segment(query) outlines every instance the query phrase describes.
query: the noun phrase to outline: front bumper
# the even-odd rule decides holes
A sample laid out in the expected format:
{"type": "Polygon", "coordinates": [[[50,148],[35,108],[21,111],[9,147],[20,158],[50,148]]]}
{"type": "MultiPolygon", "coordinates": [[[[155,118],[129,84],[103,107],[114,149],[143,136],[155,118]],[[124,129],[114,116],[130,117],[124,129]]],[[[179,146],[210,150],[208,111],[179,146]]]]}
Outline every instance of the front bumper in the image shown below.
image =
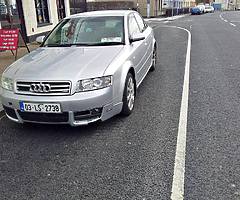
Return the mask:
{"type": "Polygon", "coordinates": [[[121,101],[118,103],[114,102],[112,87],[102,89],[88,92],[75,93],[77,94],[66,96],[39,96],[19,95],[7,90],[2,90],[1,100],[6,113],[7,117],[13,121],[20,123],[28,122],[50,124],[70,124],[71,126],[86,125],[90,123],[95,122],[99,120],[104,121],[117,114],[121,111],[122,105],[121,101]],[[62,112],[61,114],[53,113],[34,113],[24,112],[20,111],[19,101],[35,103],[60,103],[62,112]]]}

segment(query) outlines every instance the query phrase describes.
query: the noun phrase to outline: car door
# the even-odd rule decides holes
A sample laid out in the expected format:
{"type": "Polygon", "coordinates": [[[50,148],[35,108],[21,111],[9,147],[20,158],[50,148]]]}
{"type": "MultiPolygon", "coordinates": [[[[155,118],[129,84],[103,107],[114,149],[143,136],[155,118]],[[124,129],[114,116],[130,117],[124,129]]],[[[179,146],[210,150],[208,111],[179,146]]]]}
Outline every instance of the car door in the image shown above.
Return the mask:
{"type": "Polygon", "coordinates": [[[151,28],[146,25],[143,19],[138,13],[134,13],[136,19],[140,29],[140,32],[143,33],[143,34],[145,38],[145,56],[144,71],[145,75],[148,71],[152,61],[153,43],[153,33],[151,28]]]}
{"type": "MultiPolygon", "coordinates": [[[[134,66],[136,74],[136,80],[138,86],[142,80],[144,76],[144,66],[146,54],[146,51],[145,40],[139,40],[141,41],[136,41],[131,43],[130,45],[131,51],[131,60],[134,66]]],[[[131,38],[135,35],[137,34],[141,34],[141,32],[139,28],[139,26],[134,15],[135,14],[130,14],[128,18],[128,23],[129,37],[131,38]]]]}

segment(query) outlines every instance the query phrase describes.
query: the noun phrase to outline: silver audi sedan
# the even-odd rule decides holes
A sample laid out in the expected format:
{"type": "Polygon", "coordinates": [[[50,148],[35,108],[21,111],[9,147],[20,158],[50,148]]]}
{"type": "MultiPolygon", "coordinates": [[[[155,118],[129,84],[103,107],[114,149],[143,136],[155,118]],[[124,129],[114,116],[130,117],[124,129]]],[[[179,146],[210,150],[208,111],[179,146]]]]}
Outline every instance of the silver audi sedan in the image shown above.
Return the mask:
{"type": "Polygon", "coordinates": [[[69,124],[73,126],[84,125],[100,120],[104,121],[119,113],[126,116],[131,114],[134,108],[136,94],[136,90],[139,86],[148,72],[154,70],[156,63],[157,48],[152,28],[148,26],[138,12],[127,10],[120,11],[98,11],[82,13],[68,17],[61,21],[46,37],[42,36],[38,37],[36,41],[41,42],[41,46],[34,51],[20,59],[7,68],[2,76],[1,83],[2,88],[1,100],[7,117],[15,122],[22,123],[26,122],[41,123],[69,124]]]}

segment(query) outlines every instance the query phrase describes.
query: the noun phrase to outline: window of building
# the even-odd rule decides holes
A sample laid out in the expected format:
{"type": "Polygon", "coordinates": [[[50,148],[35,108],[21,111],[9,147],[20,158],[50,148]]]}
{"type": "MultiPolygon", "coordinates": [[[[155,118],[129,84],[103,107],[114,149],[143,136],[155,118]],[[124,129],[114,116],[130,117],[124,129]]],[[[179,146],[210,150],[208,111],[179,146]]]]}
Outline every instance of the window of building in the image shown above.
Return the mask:
{"type": "Polygon", "coordinates": [[[60,20],[66,17],[65,12],[65,7],[64,0],[57,0],[56,3],[57,1],[57,5],[58,19],[60,20]]]}
{"type": "Polygon", "coordinates": [[[48,4],[47,0],[35,0],[35,5],[36,13],[37,21],[39,25],[51,22],[49,21],[49,17],[48,4]]]}

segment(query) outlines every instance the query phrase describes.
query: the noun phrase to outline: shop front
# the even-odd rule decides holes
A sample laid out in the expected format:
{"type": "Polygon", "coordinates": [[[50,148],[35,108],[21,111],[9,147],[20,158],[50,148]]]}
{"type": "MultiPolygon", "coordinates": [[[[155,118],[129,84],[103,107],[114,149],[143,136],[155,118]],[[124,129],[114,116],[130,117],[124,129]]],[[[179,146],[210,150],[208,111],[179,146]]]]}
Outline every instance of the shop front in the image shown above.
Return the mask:
{"type": "Polygon", "coordinates": [[[23,37],[26,42],[27,40],[27,36],[23,11],[21,0],[0,0],[0,27],[3,28],[7,29],[12,28],[17,28],[20,30],[23,37]]]}

